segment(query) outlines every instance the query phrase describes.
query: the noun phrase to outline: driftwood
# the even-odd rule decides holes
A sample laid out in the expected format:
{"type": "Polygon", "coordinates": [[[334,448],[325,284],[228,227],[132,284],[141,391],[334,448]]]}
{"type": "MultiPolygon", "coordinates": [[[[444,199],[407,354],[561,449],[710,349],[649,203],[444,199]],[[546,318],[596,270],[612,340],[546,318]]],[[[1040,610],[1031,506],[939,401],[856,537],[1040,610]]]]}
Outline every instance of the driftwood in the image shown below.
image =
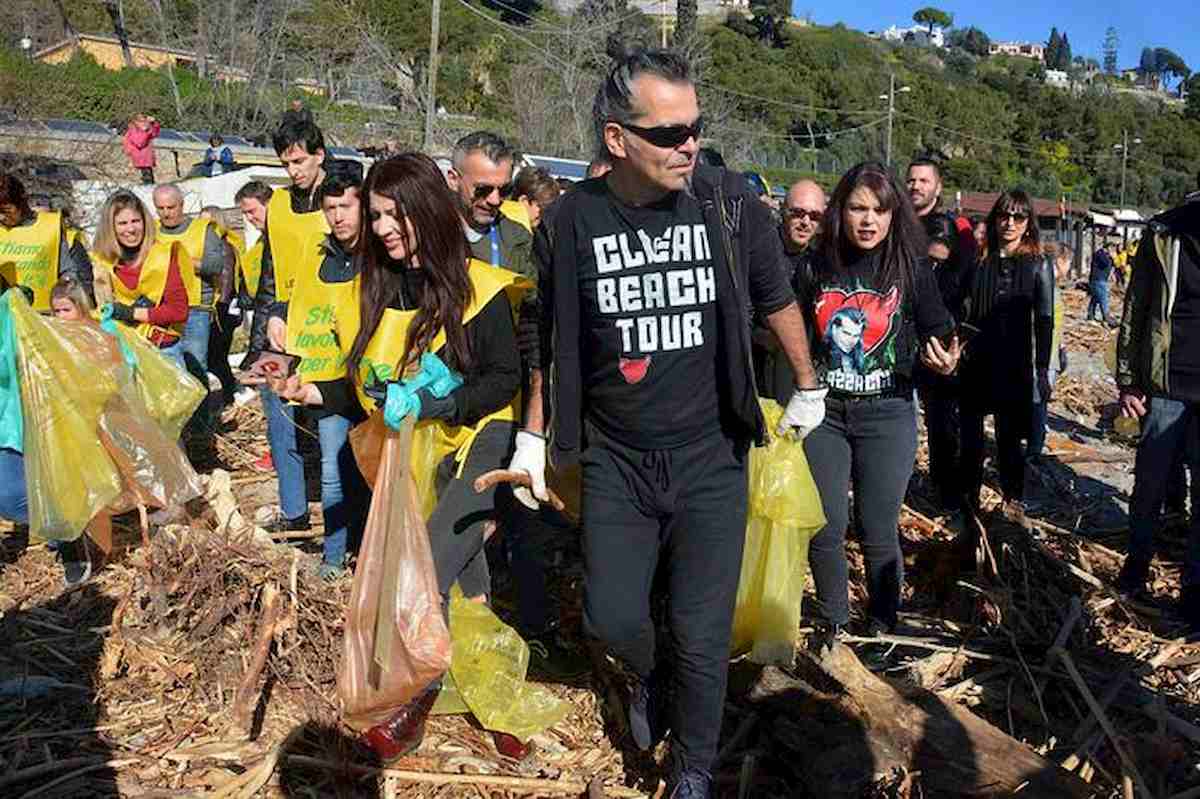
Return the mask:
{"type": "Polygon", "coordinates": [[[235,696],[233,711],[234,724],[249,736],[258,693],[256,689],[267,659],[282,609],[279,590],[272,584],[268,584],[263,592],[262,613],[254,651],[235,696]]]}
{"type": "Polygon", "coordinates": [[[847,646],[838,642],[815,653],[799,653],[795,676],[768,666],[750,691],[750,698],[768,718],[762,726],[776,743],[794,756],[795,777],[815,796],[856,797],[882,777],[899,771],[920,772],[924,790],[935,794],[992,797],[1009,796],[1020,789],[1021,796],[1065,799],[1089,797],[1091,789],[1082,780],[962,707],[921,688],[895,686],[866,670],[847,646]]]}

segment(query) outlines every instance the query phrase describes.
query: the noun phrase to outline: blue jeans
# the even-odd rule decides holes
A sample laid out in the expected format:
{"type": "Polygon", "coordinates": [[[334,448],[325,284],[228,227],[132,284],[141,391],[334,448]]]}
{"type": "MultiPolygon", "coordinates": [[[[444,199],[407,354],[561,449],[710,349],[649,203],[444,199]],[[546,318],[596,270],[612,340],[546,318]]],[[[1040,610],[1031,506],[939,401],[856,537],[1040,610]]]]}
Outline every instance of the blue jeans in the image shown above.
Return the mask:
{"type": "Polygon", "coordinates": [[[1094,316],[1094,312],[1098,309],[1101,315],[1101,321],[1108,322],[1109,318],[1109,286],[1107,282],[1105,283],[1089,283],[1089,291],[1091,298],[1088,309],[1087,318],[1090,322],[1094,316]]]}
{"type": "Polygon", "coordinates": [[[198,379],[207,389],[207,364],[209,339],[212,322],[212,312],[207,309],[191,308],[180,340],[178,344],[181,350],[180,357],[186,370],[198,379]]]}
{"type": "MultiPolygon", "coordinates": [[[[1200,414],[1200,403],[1189,403],[1152,396],[1147,414],[1141,419],[1141,435],[1135,461],[1135,479],[1130,508],[1130,531],[1129,554],[1121,575],[1127,580],[1144,583],[1153,554],[1155,533],[1161,525],[1160,513],[1172,473],[1177,470],[1181,456],[1191,463],[1195,475],[1197,451],[1200,441],[1199,428],[1193,423],[1200,414]]],[[[1200,585],[1200,515],[1193,511],[1189,535],[1189,543],[1182,575],[1183,587],[1200,585]]],[[[1192,508],[1200,507],[1200,481],[1192,480],[1192,508]]]]}
{"type": "Polygon", "coordinates": [[[23,455],[14,449],[0,449],[0,517],[21,524],[28,524],[28,499],[25,476],[23,455]]]}
{"type": "Polygon", "coordinates": [[[286,518],[295,519],[305,515],[308,509],[302,457],[298,448],[294,406],[286,405],[270,390],[262,388],[260,393],[267,422],[267,431],[271,454],[277,474],[281,511],[286,518]]]}
{"type": "Polygon", "coordinates": [[[323,561],[328,564],[341,566],[345,559],[348,540],[354,545],[361,539],[369,503],[370,491],[358,468],[348,437],[352,424],[350,420],[340,415],[330,415],[318,420],[318,427],[321,455],[321,501],[323,510],[325,531],[323,561]]]}

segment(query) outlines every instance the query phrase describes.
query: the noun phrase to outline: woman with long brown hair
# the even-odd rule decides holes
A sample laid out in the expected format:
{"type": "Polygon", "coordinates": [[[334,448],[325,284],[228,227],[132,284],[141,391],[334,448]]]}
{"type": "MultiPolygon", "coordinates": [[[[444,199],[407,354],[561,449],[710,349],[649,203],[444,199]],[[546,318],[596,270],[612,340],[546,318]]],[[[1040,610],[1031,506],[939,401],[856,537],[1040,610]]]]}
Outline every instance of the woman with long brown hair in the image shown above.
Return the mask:
{"type": "Polygon", "coordinates": [[[968,507],[978,512],[983,475],[984,416],[993,414],[1003,503],[999,512],[1010,522],[1027,528],[1024,505],[1025,458],[1020,441],[1031,436],[1035,390],[1041,401],[1048,401],[1052,390],[1049,376],[1054,320],[1054,267],[1041,248],[1033,203],[1024,191],[1013,190],[1002,193],[987,216],[987,234],[964,300],[962,319],[980,330],[968,347],[961,372],[961,406],[963,491],[968,507]]]}
{"type": "MultiPolygon", "coordinates": [[[[426,387],[417,392],[414,413],[419,422],[432,424],[439,456],[435,483],[437,502],[426,523],[440,590],[445,598],[456,581],[468,598],[488,592],[483,551],[485,525],[498,516],[496,489],[475,493],[472,481],[488,471],[506,468],[511,452],[520,398],[521,375],[513,312],[527,286],[518,275],[471,259],[456,207],[436,164],[422,153],[403,153],[373,164],[362,187],[363,229],[356,254],[362,267],[359,302],[335,309],[337,337],[347,348],[347,379],[317,384],[298,384],[293,378],[280,395],[351,416],[357,405],[371,411],[388,390],[387,383],[409,375],[432,355],[461,380],[461,386],[442,398],[426,387]]],[[[384,761],[395,759],[419,745],[427,716],[441,687],[437,680],[382,724],[368,731],[363,738],[384,761]]],[[[509,754],[521,744],[509,736],[497,735],[497,744],[509,754]]]]}
{"type": "Polygon", "coordinates": [[[849,493],[853,491],[857,519],[862,530],[867,572],[868,601],[864,633],[890,632],[896,625],[903,581],[903,563],[897,532],[898,515],[915,462],[917,435],[912,372],[917,358],[934,373],[950,374],[956,366],[960,348],[953,336],[954,322],[943,303],[928,257],[925,234],[906,193],[901,191],[893,176],[879,163],[863,163],[851,169],[841,180],[832,195],[823,223],[824,237],[811,276],[801,281],[797,297],[816,335],[812,337],[813,361],[828,390],[824,422],[803,441],[828,524],[811,540],[809,557],[818,598],[829,634],[837,636],[850,619],[845,541],[849,518],[849,493]]]}
{"type": "Polygon", "coordinates": [[[126,190],[119,190],[109,197],[102,208],[91,258],[98,270],[110,275],[114,301],[111,305],[112,319],[136,327],[141,334],[173,357],[183,367],[182,354],[178,346],[189,311],[186,289],[182,279],[182,270],[191,268],[184,248],[157,240],[155,236],[156,227],[146,207],[136,195],[126,190]]]}

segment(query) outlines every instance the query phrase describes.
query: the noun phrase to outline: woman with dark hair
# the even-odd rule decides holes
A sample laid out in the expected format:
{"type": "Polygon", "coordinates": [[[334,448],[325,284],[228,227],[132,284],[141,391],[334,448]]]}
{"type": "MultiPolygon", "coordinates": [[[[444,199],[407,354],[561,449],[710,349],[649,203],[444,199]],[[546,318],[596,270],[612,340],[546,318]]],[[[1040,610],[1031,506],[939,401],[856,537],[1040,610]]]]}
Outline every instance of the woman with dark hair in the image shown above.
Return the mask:
{"type": "MultiPolygon", "coordinates": [[[[407,377],[434,358],[461,379],[461,385],[442,398],[426,387],[417,392],[411,411],[420,424],[431,424],[441,457],[434,480],[437,502],[426,522],[440,590],[445,599],[456,581],[467,597],[480,597],[488,592],[483,546],[485,525],[498,515],[496,489],[475,493],[472,482],[485,472],[505,468],[511,455],[520,398],[521,375],[513,311],[528,286],[519,275],[470,258],[457,210],[436,163],[421,153],[405,153],[374,163],[362,187],[363,230],[356,253],[362,266],[359,297],[335,308],[337,339],[346,345],[346,379],[302,385],[294,377],[277,390],[282,397],[350,416],[360,407],[371,410],[392,387],[379,385],[407,377]]],[[[426,718],[440,689],[440,678],[402,707],[388,721],[369,730],[363,738],[386,763],[419,746],[426,718]]],[[[513,737],[495,733],[497,747],[510,756],[528,751],[513,737]]]]}
{"type": "MultiPolygon", "coordinates": [[[[1031,436],[1035,391],[1040,401],[1048,401],[1052,390],[1049,374],[1054,320],[1054,268],[1050,259],[1043,254],[1031,200],[1025,192],[1013,189],[1000,195],[987,217],[987,235],[963,301],[962,320],[980,330],[971,342],[961,372],[961,403],[963,491],[968,507],[978,512],[983,475],[984,440],[984,416],[993,415],[1003,502],[1000,514],[1012,523],[1028,527],[1023,503],[1025,462],[1021,441],[1031,436]]],[[[969,537],[975,525],[967,525],[969,537]]]]}
{"type": "Polygon", "coordinates": [[[537,167],[524,167],[516,176],[513,186],[513,196],[516,202],[520,204],[526,213],[531,228],[536,228],[540,222],[543,212],[562,192],[558,182],[544,169],[537,167]]]}
{"type": "Polygon", "coordinates": [[[949,374],[955,369],[959,354],[953,320],[944,306],[927,255],[926,236],[908,197],[881,164],[863,163],[850,170],[835,188],[823,224],[824,236],[811,279],[802,281],[797,297],[815,330],[813,359],[828,388],[825,421],[803,441],[828,524],[811,540],[809,559],[828,632],[837,636],[850,619],[845,539],[849,518],[849,492],[853,490],[856,517],[862,529],[869,599],[864,631],[873,634],[895,628],[904,571],[897,530],[899,512],[915,460],[917,434],[912,371],[917,358],[936,373],[949,374]]]}

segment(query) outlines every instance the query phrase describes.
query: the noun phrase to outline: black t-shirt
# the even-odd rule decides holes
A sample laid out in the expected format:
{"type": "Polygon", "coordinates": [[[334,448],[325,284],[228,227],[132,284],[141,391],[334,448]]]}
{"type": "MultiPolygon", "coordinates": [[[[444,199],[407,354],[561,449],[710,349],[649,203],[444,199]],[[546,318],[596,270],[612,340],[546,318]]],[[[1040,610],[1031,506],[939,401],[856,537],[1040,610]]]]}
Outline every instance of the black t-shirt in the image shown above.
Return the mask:
{"type": "Polygon", "coordinates": [[[1194,242],[1185,236],[1181,238],[1182,243],[1180,254],[1175,303],[1171,314],[1171,330],[1168,384],[1172,398],[1194,402],[1200,401],[1200,254],[1194,242]]]}
{"type": "Polygon", "coordinates": [[[912,389],[912,374],[919,347],[931,336],[944,336],[953,330],[953,321],[943,303],[931,270],[924,259],[914,266],[908,297],[899,286],[883,288],[876,286],[879,264],[878,253],[855,251],[846,267],[837,271],[819,264],[812,283],[799,293],[814,334],[811,343],[818,372],[834,396],[910,396],[912,389]]]}
{"type": "Polygon", "coordinates": [[[621,443],[638,449],[665,449],[690,443],[718,428],[720,415],[716,376],[717,330],[716,286],[711,248],[720,242],[710,242],[698,202],[685,192],[675,192],[653,206],[629,207],[606,191],[579,198],[576,259],[581,299],[582,367],[588,420],[621,443]]]}

